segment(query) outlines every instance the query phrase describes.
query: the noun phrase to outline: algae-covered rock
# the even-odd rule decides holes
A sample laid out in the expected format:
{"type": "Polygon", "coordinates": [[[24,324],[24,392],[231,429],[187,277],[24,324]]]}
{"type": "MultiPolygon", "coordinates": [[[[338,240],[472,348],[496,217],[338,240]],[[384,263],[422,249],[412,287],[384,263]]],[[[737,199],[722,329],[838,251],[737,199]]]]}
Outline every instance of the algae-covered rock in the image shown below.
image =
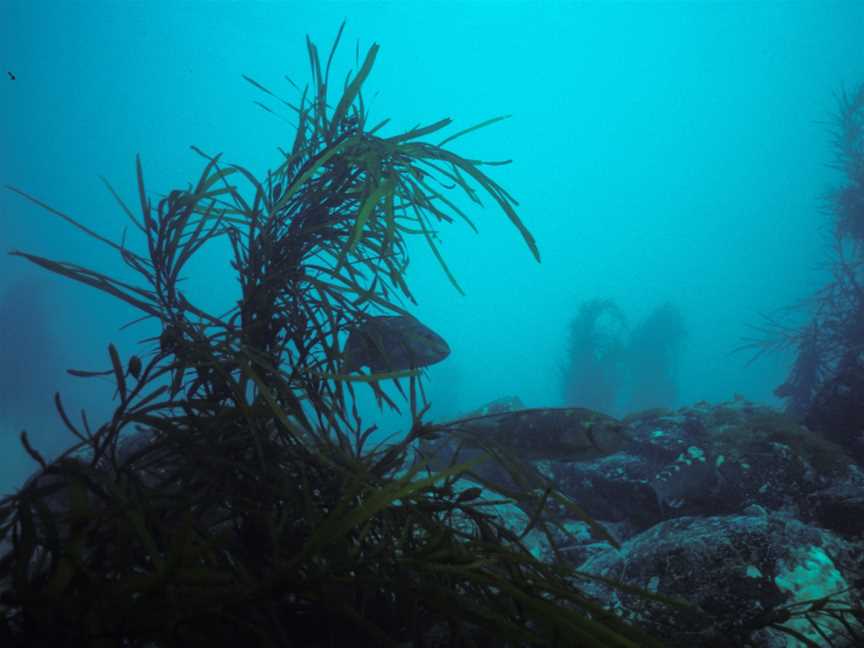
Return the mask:
{"type": "MultiPolygon", "coordinates": [[[[608,551],[590,558],[579,567],[580,571],[619,581],[685,602],[689,606],[676,610],[624,591],[617,591],[594,580],[585,587],[623,617],[641,623],[672,647],[713,646],[788,646],[790,637],[776,626],[788,627],[822,646],[825,635],[834,637],[837,646],[843,646],[844,625],[826,612],[813,612],[809,620],[803,615],[786,615],[786,610],[798,603],[835,594],[836,605],[848,607],[856,598],[849,588],[861,570],[856,546],[827,531],[801,523],[785,515],[752,508],[749,514],[708,517],[683,517],[661,523],[624,543],[620,551],[608,551]]],[[[849,625],[864,630],[853,618],[849,625]]]]}

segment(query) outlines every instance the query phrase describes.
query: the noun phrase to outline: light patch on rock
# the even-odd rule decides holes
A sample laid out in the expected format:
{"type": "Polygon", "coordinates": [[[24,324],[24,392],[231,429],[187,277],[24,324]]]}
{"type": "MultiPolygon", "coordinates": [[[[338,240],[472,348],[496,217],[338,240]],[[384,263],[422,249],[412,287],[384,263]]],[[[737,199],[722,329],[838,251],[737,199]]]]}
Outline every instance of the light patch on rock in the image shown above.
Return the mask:
{"type": "MultiPolygon", "coordinates": [[[[789,593],[791,597],[790,604],[817,599],[838,593],[848,588],[848,584],[824,550],[817,546],[811,546],[799,553],[795,562],[779,561],[780,570],[774,580],[778,588],[789,593]]],[[[802,634],[820,646],[823,639],[813,626],[814,622],[829,637],[843,630],[841,623],[826,614],[813,613],[809,615],[810,619],[799,617],[787,621],[784,625],[802,634]]],[[[847,591],[836,596],[832,596],[832,600],[847,608],[852,602],[847,591]]],[[[802,644],[790,636],[787,640],[787,646],[796,648],[802,644]]]]}

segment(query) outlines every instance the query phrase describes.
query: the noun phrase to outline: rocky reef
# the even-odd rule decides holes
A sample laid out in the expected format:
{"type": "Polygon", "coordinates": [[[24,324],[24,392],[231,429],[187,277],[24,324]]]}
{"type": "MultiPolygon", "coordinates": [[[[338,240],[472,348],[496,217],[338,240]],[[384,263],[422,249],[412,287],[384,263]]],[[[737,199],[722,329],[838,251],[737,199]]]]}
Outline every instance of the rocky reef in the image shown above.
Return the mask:
{"type": "MultiPolygon", "coordinates": [[[[535,553],[551,561],[561,557],[585,577],[578,584],[621,617],[638,623],[671,646],[854,646],[864,640],[861,601],[864,589],[864,471],[849,446],[827,438],[779,412],[738,398],[716,405],[703,402],[676,410],[653,410],[635,414],[621,421],[621,440],[614,447],[581,456],[562,457],[554,444],[544,455],[535,444],[531,460],[522,459],[520,467],[535,490],[551,485],[581,509],[582,519],[567,505],[550,501],[542,514],[559,528],[551,537],[536,530],[525,536],[535,553]],[[668,598],[686,602],[681,608],[669,607],[668,598]],[[640,589],[637,594],[621,590],[621,583],[640,589]],[[645,590],[656,594],[661,600],[646,599],[645,590]]],[[[421,456],[439,466],[476,457],[476,452],[460,436],[452,436],[427,445],[421,456]]],[[[488,461],[473,467],[478,482],[513,489],[517,482],[500,462],[488,461]]],[[[517,529],[533,512],[527,507],[501,505],[498,513],[517,529]]],[[[532,410],[538,423],[550,418],[550,410],[532,410]]],[[[495,452],[508,454],[503,445],[495,452]]],[[[517,450],[510,457],[526,456],[517,450]]]]}

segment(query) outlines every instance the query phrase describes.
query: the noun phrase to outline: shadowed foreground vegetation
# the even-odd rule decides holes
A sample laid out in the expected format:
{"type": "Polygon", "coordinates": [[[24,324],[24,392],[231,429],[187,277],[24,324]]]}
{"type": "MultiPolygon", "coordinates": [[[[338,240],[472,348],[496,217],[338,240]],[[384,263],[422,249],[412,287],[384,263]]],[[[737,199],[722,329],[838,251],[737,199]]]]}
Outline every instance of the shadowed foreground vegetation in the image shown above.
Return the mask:
{"type": "MultiPolygon", "coordinates": [[[[123,358],[111,344],[102,370],[73,371],[77,376],[109,376],[116,384],[116,408],[110,420],[97,426],[65,409],[59,394],[54,398],[60,417],[79,442],[49,465],[22,433],[22,441],[40,469],[18,493],[0,502],[0,612],[0,641],[5,646],[408,646],[650,646],[658,644],[600,608],[574,586],[576,575],[562,565],[539,562],[521,540],[532,527],[553,536],[538,514],[552,491],[507,493],[538,511],[522,534],[507,529],[492,513],[481,489],[456,490],[453,482],[471,468],[460,464],[433,474],[407,461],[413,442],[432,439],[444,430],[423,420],[424,400],[417,369],[381,374],[341,374],[340,341],[353,324],[371,315],[406,313],[400,304],[412,299],[405,277],[407,236],[423,236],[456,286],[436,246],[435,227],[460,219],[474,226],[453,195],[491,199],[520,233],[538,261],[536,243],[515,213],[515,200],[480,169],[490,164],[461,157],[444,146],[473,127],[431,144],[426,140],[450,124],[449,118],[396,135],[382,136],[386,121],[370,125],[361,90],[379,51],[374,44],[331,104],[330,68],[342,29],[325,61],[307,40],[312,79],[296,104],[279,98],[256,81],[246,79],[296,122],[296,135],[275,169],[262,178],[196,149],[207,161],[196,183],[153,201],[145,187],[143,165],[137,160],[138,204],[133,210],[108,186],[144,243],[110,241],[19,189],[15,191],[114,249],[141,280],[134,285],[69,262],[12,252],[46,269],[113,295],[162,328],[140,355],[123,358]],[[227,236],[242,294],[237,306],[222,316],[199,309],[180,289],[185,265],[205,244],[227,236]],[[383,406],[398,407],[379,384],[392,380],[409,406],[414,425],[400,444],[374,447],[354,405],[354,389],[372,389],[383,406]]],[[[484,495],[502,499],[490,485],[484,495]]]]}

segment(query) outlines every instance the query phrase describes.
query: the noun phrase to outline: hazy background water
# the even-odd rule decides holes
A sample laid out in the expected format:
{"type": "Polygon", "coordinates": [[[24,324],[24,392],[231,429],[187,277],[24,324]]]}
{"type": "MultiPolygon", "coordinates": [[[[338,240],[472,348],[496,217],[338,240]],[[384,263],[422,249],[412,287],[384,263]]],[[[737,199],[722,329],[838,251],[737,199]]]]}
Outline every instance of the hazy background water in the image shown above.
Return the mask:
{"type": "MultiPolygon", "coordinates": [[[[198,178],[203,163],[190,144],[261,173],[279,163],[278,146],[290,145],[293,128],[252,104],[263,97],[240,78],[244,73],[289,98],[297,98],[283,74],[302,84],[308,80],[307,33],[325,53],[344,18],[348,23],[332,77],[340,80],[352,65],[357,41],[362,55],[374,41],[382,48],[365,93],[375,121],[392,117],[387,134],[452,116],[458,129],[504,113],[513,118],[453,143],[456,151],[472,158],[514,160],[489,172],[520,201],[519,214],[538,240],[543,262],[538,265],[504,215],[491,206],[471,212],[481,231],[478,237],[460,223],[443,229],[444,253],[467,295],[456,294],[421,240],[416,242],[408,279],[420,303],[415,314],[449,341],[453,355],[428,373],[435,417],[454,416],[500,396],[516,394],[529,406],[558,405],[568,323],[583,300],[613,298],[633,323],[667,300],[678,306],[688,330],[678,369],[678,405],[739,395],[776,405],[771,391],[784,377],[790,358],[781,356],[745,368],[746,356],[729,354],[758,318],[806,295],[823,282],[827,219],[820,210],[820,195],[837,178],[831,168],[830,125],[837,93],[864,82],[864,2],[631,3],[475,2],[56,2],[0,0],[0,184],[18,186],[114,240],[130,225],[98,178],[104,175],[131,205],[136,203],[134,156],[140,153],[149,190],[162,193],[198,178]]],[[[55,419],[50,394],[59,388],[73,413],[85,407],[96,424],[110,412],[111,383],[65,377],[64,368],[106,369],[106,345],[114,341],[126,355],[154,328],[118,329],[136,314],[107,296],[63,280],[4,254],[0,260],[0,493],[9,489],[33,469],[16,442],[22,426],[49,455],[68,443],[55,419]]],[[[18,249],[126,275],[116,254],[9,191],[0,192],[3,250],[18,249]]],[[[187,290],[205,308],[224,311],[238,294],[223,245],[208,249],[190,269],[187,290]]],[[[404,430],[403,420],[365,408],[368,421],[379,418],[384,431],[404,430]]]]}

